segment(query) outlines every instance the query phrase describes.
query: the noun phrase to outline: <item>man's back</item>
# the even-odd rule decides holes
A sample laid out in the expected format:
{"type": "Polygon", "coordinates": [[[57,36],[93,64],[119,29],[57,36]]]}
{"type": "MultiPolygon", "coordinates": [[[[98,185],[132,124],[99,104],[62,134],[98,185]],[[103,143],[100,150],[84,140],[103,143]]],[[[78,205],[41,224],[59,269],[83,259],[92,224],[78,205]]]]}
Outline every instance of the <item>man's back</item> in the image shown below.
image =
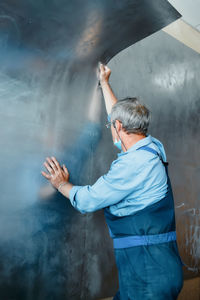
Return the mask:
{"type": "Polygon", "coordinates": [[[141,140],[131,147],[128,151],[120,153],[117,160],[114,161],[108,174],[104,176],[116,189],[116,193],[124,195],[123,190],[127,191],[126,195],[117,203],[110,206],[110,212],[115,215],[120,216],[130,215],[162,199],[166,195],[167,189],[167,177],[165,169],[159,157],[153,153],[142,150],[140,147],[147,146],[155,150],[161,156],[164,161],[166,161],[166,157],[163,146],[157,139],[153,138],[149,135],[149,136],[141,140]]]}

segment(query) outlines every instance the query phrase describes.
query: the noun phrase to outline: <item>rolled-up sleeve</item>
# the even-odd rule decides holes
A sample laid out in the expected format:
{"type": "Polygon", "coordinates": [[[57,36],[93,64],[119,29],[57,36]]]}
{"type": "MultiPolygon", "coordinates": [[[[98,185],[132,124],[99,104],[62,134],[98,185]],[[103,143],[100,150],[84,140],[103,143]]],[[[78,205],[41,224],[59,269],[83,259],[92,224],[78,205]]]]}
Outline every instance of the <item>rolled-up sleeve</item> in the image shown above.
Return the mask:
{"type": "Polygon", "coordinates": [[[106,175],[101,176],[94,185],[90,186],[91,185],[81,186],[75,186],[71,189],[70,194],[70,201],[74,208],[78,209],[82,213],[91,212],[110,206],[119,202],[125,198],[130,191],[127,185],[127,176],[125,174],[125,170],[127,170],[125,163],[122,159],[119,158],[113,162],[109,171],[106,175]]]}

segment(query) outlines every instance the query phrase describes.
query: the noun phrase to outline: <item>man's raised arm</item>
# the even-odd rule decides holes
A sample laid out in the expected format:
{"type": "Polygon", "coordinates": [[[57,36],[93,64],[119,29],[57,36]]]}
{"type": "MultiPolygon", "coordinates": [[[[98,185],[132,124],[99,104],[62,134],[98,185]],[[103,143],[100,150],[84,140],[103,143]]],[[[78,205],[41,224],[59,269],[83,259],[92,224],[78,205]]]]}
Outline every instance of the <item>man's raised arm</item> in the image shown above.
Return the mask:
{"type": "Polygon", "coordinates": [[[103,94],[105,102],[106,108],[108,115],[111,113],[112,106],[118,101],[113,92],[111,88],[109,83],[109,79],[111,72],[111,71],[108,67],[103,65],[104,64],[100,64],[99,71],[99,78],[102,89],[103,94]]]}

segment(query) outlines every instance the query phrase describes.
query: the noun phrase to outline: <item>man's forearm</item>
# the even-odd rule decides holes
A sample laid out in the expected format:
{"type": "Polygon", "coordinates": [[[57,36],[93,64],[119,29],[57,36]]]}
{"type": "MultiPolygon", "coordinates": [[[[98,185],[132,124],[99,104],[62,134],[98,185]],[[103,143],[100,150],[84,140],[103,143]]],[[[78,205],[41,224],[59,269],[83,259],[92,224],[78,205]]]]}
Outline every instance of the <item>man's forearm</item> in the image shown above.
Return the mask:
{"type": "Polygon", "coordinates": [[[116,104],[118,100],[117,99],[113,92],[109,83],[110,82],[104,81],[100,83],[102,84],[101,85],[104,98],[105,102],[106,109],[108,114],[110,114],[112,109],[112,106],[116,104]]]}

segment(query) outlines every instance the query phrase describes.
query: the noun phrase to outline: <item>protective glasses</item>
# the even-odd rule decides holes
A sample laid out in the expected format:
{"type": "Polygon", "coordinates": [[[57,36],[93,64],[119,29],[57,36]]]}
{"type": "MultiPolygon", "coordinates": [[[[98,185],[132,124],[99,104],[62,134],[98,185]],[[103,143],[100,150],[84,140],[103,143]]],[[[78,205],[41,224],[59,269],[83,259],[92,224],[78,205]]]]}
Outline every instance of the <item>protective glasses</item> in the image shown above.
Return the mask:
{"type": "Polygon", "coordinates": [[[109,128],[107,129],[111,128],[112,123],[110,122],[108,122],[105,126],[107,127],[105,128],[109,128]]]}

